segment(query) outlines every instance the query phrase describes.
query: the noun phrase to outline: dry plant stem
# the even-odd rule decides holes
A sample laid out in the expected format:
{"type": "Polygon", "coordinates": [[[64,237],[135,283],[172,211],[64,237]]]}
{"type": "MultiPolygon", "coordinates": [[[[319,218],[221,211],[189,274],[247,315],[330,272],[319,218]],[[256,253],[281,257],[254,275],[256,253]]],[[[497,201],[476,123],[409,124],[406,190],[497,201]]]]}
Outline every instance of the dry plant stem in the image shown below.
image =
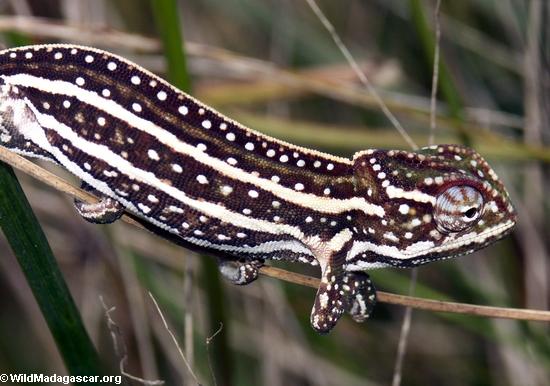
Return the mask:
{"type": "MultiPolygon", "coordinates": [[[[550,311],[493,307],[433,300],[388,293],[378,291],[378,301],[387,303],[440,312],[450,312],[500,318],[550,322],[550,311]]],[[[82,190],[71,185],[59,177],[47,171],[28,160],[0,146],[0,160],[35,178],[40,180],[50,187],[86,202],[98,202],[97,198],[82,190]]],[[[320,280],[315,278],[273,267],[266,266],[261,269],[262,274],[282,280],[314,288],[318,288],[320,280]]],[[[121,218],[126,222],[143,229],[142,225],[125,215],[121,218]]]]}
{"type": "Polygon", "coordinates": [[[118,325],[114,321],[111,316],[111,312],[115,311],[116,307],[108,307],[104,301],[103,297],[99,295],[99,299],[104,309],[106,319],[113,343],[115,353],[120,359],[119,368],[122,375],[130,379],[145,385],[152,386],[163,385],[165,381],[159,380],[147,380],[135,376],[126,372],[125,367],[127,360],[127,349],[118,325]]]}
{"type": "MultiPolygon", "coordinates": [[[[447,312],[483,316],[497,318],[550,322],[550,311],[496,307],[468,304],[427,299],[378,291],[377,296],[378,302],[405,306],[409,306],[413,308],[439,312],[447,312]]],[[[281,280],[317,289],[320,283],[319,279],[270,266],[265,266],[260,269],[261,274],[281,280]]]]}
{"type": "Polygon", "coordinates": [[[156,300],[150,291],[148,293],[154,304],[157,311],[160,317],[167,332],[168,332],[177,348],[179,352],[180,356],[185,364],[189,372],[192,376],[196,383],[199,385],[200,383],[197,378],[185,356],[178,342],[176,337],[169,327],[165,318],[156,300]]]}
{"type": "Polygon", "coordinates": [[[348,49],[344,44],[335,30],[333,26],[323,13],[314,0],[305,0],[330,34],[335,43],[357,75],[361,82],[373,96],[382,111],[398,131],[403,138],[413,150],[419,149],[418,147],[394,115],[393,115],[361,69],[348,49]]]}

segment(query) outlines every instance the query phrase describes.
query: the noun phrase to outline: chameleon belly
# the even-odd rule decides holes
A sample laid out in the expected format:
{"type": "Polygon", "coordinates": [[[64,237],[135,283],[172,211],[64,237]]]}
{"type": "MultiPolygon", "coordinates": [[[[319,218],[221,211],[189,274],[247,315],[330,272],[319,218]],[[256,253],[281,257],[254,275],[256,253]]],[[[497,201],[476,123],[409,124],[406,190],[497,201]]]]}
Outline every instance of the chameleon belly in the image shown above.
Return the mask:
{"type": "Polygon", "coordinates": [[[99,192],[112,207],[127,210],[158,230],[219,256],[224,264],[233,259],[243,259],[249,263],[242,266],[254,279],[260,260],[283,259],[321,265],[323,279],[312,313],[312,325],[318,332],[328,332],[346,309],[358,320],[366,319],[372,308],[375,292],[364,269],[380,266],[413,266],[470,252],[503,236],[514,225],[515,215],[503,186],[487,163],[475,151],[459,146],[438,146],[415,152],[368,150],[347,159],[296,146],[269,137],[238,124],[133,63],[104,51],[72,45],[43,45],[0,51],[0,109],[1,119],[0,144],[18,153],[52,160],[78,176],[89,189],[99,192]]]}

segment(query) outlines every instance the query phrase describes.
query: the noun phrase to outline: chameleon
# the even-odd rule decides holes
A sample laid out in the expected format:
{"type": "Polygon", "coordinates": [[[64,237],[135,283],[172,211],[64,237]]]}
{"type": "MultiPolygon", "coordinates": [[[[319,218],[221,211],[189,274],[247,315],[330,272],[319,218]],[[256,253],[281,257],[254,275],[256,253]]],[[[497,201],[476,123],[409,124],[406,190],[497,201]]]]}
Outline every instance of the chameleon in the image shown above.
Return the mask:
{"type": "Polygon", "coordinates": [[[320,267],[321,279],[309,319],[314,330],[322,334],[330,332],[344,313],[349,313],[356,322],[367,320],[376,302],[376,290],[366,271],[382,267],[413,267],[466,254],[485,247],[509,233],[517,220],[506,188],[486,161],[474,150],[460,145],[436,145],[414,151],[369,149],[355,153],[352,158],[335,156],[275,139],[237,123],[138,65],[116,55],[98,49],[76,45],[57,44],[27,46],[0,51],[0,145],[18,154],[52,161],[80,178],[83,188],[101,197],[98,203],[75,202],[76,211],[86,220],[101,224],[114,222],[126,211],[158,235],[187,248],[216,256],[221,274],[235,284],[247,284],[255,280],[266,259],[298,262],[320,267]]]}

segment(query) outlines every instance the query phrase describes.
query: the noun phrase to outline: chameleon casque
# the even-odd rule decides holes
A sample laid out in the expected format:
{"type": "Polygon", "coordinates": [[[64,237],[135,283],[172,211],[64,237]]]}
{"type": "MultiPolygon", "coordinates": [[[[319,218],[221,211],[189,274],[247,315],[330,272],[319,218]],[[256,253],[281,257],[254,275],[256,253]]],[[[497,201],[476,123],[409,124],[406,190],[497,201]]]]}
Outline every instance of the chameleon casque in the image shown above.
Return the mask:
{"type": "Polygon", "coordinates": [[[222,115],[137,65],[115,55],[93,48],[70,45],[38,45],[0,51],[0,144],[16,153],[50,160],[62,166],[80,178],[84,187],[103,198],[97,205],[75,201],[76,209],[85,219],[97,223],[114,222],[126,210],[158,234],[189,248],[208,252],[218,258],[222,274],[236,284],[246,284],[256,279],[263,260],[276,259],[320,265],[322,277],[311,314],[311,325],[320,333],[328,333],[346,310],[357,322],[367,319],[374,305],[377,294],[365,270],[381,267],[412,267],[465,254],[484,247],[507,234],[515,223],[516,216],[505,188],[489,165],[473,150],[457,145],[438,145],[414,151],[370,149],[356,153],[351,160],[285,143],[249,129],[222,115]]]}

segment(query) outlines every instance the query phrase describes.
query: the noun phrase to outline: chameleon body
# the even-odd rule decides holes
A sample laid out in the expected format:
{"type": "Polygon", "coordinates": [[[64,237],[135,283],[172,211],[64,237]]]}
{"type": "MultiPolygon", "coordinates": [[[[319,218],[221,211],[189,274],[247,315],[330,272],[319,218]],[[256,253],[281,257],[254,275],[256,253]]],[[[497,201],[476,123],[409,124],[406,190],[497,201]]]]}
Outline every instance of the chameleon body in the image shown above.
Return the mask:
{"type": "Polygon", "coordinates": [[[245,284],[255,279],[264,259],[281,259],[321,266],[322,277],[311,315],[311,325],[320,333],[328,332],[346,310],[359,322],[368,317],[375,302],[375,290],[365,270],[379,267],[412,267],[473,252],[508,234],[515,222],[515,213],[504,187],[488,164],[473,150],[458,145],[438,145],[414,152],[370,149],[355,154],[352,159],[338,157],[283,142],[244,127],[203,104],[137,65],[115,55],[93,48],[69,45],[39,45],[0,51],[0,145],[20,154],[54,161],[79,177],[85,187],[104,198],[99,204],[76,203],[77,209],[87,220],[98,223],[113,222],[125,209],[162,236],[194,249],[205,250],[219,258],[221,272],[237,284],[245,284]]]}

